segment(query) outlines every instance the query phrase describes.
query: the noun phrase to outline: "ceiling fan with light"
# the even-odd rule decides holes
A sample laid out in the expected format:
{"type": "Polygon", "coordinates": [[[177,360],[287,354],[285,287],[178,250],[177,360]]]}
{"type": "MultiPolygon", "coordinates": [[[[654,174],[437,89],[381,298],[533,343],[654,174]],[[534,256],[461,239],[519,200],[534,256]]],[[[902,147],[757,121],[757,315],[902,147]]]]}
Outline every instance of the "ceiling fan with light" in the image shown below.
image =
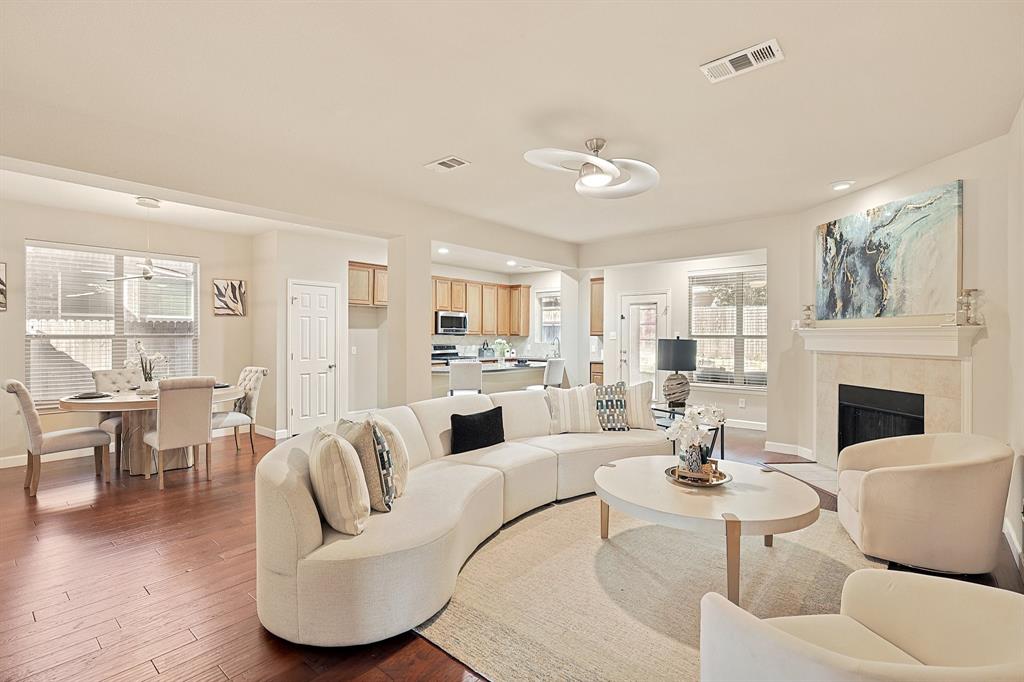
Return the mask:
{"type": "Polygon", "coordinates": [[[630,197],[651,189],[657,185],[660,177],[658,171],[651,165],[640,160],[621,158],[606,159],[599,156],[606,144],[606,140],[601,138],[590,138],[585,143],[588,153],[556,148],[543,148],[531,150],[524,154],[524,159],[530,164],[545,169],[574,173],[578,176],[575,185],[576,192],[586,197],[610,199],[630,197]]]}
{"type": "Polygon", "coordinates": [[[127,275],[119,277],[106,278],[108,282],[142,279],[146,281],[150,281],[157,277],[161,277],[169,275],[173,278],[189,278],[190,274],[162,266],[154,265],[151,258],[147,257],[140,266],[142,271],[139,275],[127,275]]]}

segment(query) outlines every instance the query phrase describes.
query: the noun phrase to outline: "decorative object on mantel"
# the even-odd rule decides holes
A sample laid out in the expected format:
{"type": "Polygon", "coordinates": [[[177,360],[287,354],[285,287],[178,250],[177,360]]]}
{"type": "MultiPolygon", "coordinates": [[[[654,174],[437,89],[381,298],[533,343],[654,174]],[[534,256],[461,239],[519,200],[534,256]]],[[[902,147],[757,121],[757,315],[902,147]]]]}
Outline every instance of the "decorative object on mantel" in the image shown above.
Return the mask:
{"type": "Polygon", "coordinates": [[[246,284],[245,280],[221,279],[213,279],[213,311],[215,316],[246,316],[246,284]]]}
{"type": "Polygon", "coordinates": [[[980,324],[977,313],[977,302],[976,297],[979,290],[972,288],[963,288],[957,299],[957,311],[955,320],[957,325],[975,325],[980,324]]]}
{"type": "Polygon", "coordinates": [[[155,395],[158,391],[158,383],[154,378],[154,372],[157,366],[168,363],[166,356],[161,353],[147,353],[141,341],[136,339],[135,347],[139,360],[126,360],[124,364],[125,368],[137,368],[142,372],[143,382],[135,392],[139,395],[155,395]]]}
{"type": "Polygon", "coordinates": [[[663,395],[670,408],[684,408],[690,393],[689,379],[682,372],[696,370],[696,363],[697,341],[690,339],[682,339],[677,336],[675,339],[658,339],[657,356],[657,370],[674,372],[663,381],[663,395]]]}
{"type": "Polygon", "coordinates": [[[956,310],[957,296],[962,286],[962,220],[963,190],[962,181],[957,181],[817,226],[816,244],[817,320],[873,319],[878,318],[943,315],[950,319],[956,310]]]}
{"type": "Polygon", "coordinates": [[[814,306],[809,304],[803,306],[803,313],[799,328],[814,328],[815,324],[814,313],[814,306]]]}
{"type": "Polygon", "coordinates": [[[6,263],[0,263],[0,312],[7,312],[7,306],[6,263]]]}

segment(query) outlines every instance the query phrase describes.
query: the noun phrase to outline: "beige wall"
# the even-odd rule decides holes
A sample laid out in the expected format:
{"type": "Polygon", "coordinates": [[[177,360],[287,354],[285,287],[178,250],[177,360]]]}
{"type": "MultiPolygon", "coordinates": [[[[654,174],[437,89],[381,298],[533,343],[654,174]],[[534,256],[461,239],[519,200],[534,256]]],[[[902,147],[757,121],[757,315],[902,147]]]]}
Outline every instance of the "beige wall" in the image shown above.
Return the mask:
{"type": "MultiPolygon", "coordinates": [[[[8,311],[0,314],[0,378],[24,379],[24,357],[25,303],[24,280],[25,240],[39,240],[188,256],[200,260],[199,304],[200,308],[200,372],[230,381],[237,378],[240,369],[250,363],[252,352],[252,314],[245,317],[219,317],[212,314],[212,278],[246,279],[251,292],[254,286],[249,237],[187,228],[160,223],[132,220],[91,213],[53,208],[0,200],[0,262],[7,262],[8,311]]],[[[0,463],[7,456],[21,456],[24,452],[24,429],[13,398],[3,393],[0,397],[0,463]]],[[[47,414],[43,427],[48,430],[95,424],[95,417],[87,414],[47,414]]]]}
{"type": "Polygon", "coordinates": [[[1005,266],[1008,273],[1007,285],[1010,335],[1010,348],[1008,380],[1010,388],[1008,418],[1009,439],[1017,454],[1006,513],[1007,524],[1014,542],[1019,567],[1024,566],[1024,557],[1021,549],[1024,544],[1024,530],[1022,526],[1022,507],[1024,496],[1024,102],[1022,102],[1008,137],[1009,144],[1008,173],[1008,234],[1005,266]]]}

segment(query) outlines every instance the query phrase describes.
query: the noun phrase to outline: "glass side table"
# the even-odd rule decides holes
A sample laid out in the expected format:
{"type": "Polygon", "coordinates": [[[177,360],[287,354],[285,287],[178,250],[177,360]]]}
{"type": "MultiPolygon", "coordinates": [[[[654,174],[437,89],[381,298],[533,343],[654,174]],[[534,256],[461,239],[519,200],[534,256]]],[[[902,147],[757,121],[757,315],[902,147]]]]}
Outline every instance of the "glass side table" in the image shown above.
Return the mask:
{"type": "MultiPolygon", "coordinates": [[[[669,407],[667,403],[652,403],[651,408],[655,415],[656,424],[661,428],[667,428],[676,417],[683,415],[685,408],[677,408],[669,407]]],[[[711,447],[713,453],[716,443],[719,445],[720,460],[725,460],[725,423],[718,426],[707,426],[708,430],[713,432],[711,447]]]]}

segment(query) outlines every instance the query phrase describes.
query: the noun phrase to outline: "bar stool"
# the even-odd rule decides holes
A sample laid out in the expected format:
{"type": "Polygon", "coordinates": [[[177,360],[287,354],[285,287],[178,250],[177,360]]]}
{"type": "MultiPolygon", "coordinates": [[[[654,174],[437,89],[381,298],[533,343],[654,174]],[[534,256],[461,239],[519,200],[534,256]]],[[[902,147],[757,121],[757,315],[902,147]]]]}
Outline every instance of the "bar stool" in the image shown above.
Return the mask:
{"type": "Polygon", "coordinates": [[[542,385],[532,385],[527,387],[527,390],[543,390],[549,386],[558,387],[562,386],[565,363],[565,358],[553,358],[546,361],[542,385]]]}
{"type": "Polygon", "coordinates": [[[448,395],[454,395],[456,391],[469,391],[477,393],[482,393],[482,363],[474,361],[458,361],[452,362],[449,366],[449,386],[448,395]]]}

